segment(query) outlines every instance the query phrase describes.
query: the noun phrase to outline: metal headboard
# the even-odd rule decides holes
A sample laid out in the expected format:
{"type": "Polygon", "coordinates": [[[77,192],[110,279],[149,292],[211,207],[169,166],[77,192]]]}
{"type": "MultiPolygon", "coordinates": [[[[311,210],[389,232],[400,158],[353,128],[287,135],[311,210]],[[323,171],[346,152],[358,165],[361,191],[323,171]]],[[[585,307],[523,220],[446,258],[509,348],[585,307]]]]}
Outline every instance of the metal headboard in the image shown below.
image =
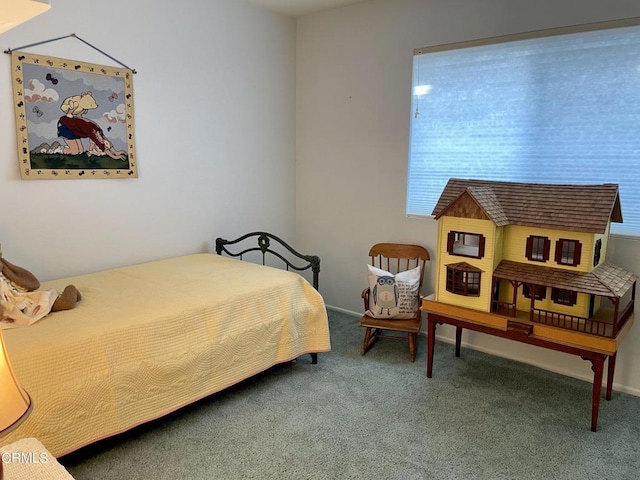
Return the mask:
{"type": "Polygon", "coordinates": [[[242,236],[234,240],[227,240],[220,237],[216,238],[216,253],[221,256],[223,252],[232,257],[237,257],[242,260],[243,255],[250,252],[261,252],[262,256],[262,264],[265,265],[265,259],[267,254],[273,255],[281,260],[286,266],[287,270],[292,269],[298,271],[304,271],[310,269],[313,273],[313,286],[317,291],[319,285],[320,257],[313,255],[305,255],[298,252],[280,238],[272,234],[265,232],[253,232],[242,236]],[[257,247],[252,246],[236,253],[229,251],[227,247],[251,238],[252,237],[257,237],[257,247]],[[271,249],[271,240],[285,248],[293,256],[303,261],[302,265],[295,264],[279,252],[271,249]]]}

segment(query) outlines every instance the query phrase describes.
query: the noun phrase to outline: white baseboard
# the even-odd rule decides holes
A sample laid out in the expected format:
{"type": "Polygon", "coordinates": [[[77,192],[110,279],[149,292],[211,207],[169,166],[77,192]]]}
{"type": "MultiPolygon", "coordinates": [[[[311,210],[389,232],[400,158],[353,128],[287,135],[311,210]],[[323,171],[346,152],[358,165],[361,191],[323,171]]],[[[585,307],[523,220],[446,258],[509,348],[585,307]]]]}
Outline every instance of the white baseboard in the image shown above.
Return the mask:
{"type": "MultiPolygon", "coordinates": [[[[546,364],[538,363],[520,357],[507,355],[503,352],[487,348],[466,342],[461,342],[463,347],[475,350],[495,356],[524,363],[556,373],[592,383],[593,377],[581,374],[574,371],[560,368],[555,368],[546,364]]],[[[640,397],[640,390],[626,385],[618,384],[614,382],[613,389],[617,391],[640,397]]],[[[357,312],[333,306],[327,305],[326,308],[332,310],[351,316],[358,318],[362,316],[362,312],[357,312]]],[[[455,344],[455,339],[448,336],[436,335],[436,339],[445,343],[451,344],[455,344]]],[[[423,330],[419,333],[426,336],[426,331],[423,330]]],[[[602,384],[606,384],[606,370],[605,373],[605,382],[602,384]]],[[[423,327],[426,327],[426,322],[423,322],[423,327]]]]}
{"type": "Polygon", "coordinates": [[[345,309],[333,306],[327,305],[326,304],[326,308],[329,310],[333,310],[351,316],[356,317],[360,317],[364,314],[361,311],[360,313],[345,309]]]}

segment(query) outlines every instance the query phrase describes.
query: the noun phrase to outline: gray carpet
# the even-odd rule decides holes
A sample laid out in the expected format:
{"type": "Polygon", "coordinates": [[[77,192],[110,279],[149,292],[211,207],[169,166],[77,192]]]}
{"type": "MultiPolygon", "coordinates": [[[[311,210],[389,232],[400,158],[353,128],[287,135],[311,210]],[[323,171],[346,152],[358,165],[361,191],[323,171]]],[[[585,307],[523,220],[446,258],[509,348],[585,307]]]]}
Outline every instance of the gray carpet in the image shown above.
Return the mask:
{"type": "Polygon", "coordinates": [[[425,378],[426,339],[421,337],[416,362],[410,363],[405,343],[382,340],[363,358],[359,354],[363,333],[354,317],[330,310],[332,352],[320,355],[319,365],[312,365],[307,355],[294,366],[280,366],[167,417],[60,459],[77,480],[122,479],[374,479],[378,480],[447,479],[636,479],[640,477],[640,398],[614,391],[612,402],[601,401],[598,433],[590,432],[591,384],[523,364],[467,349],[456,360],[453,345],[437,343],[433,379],[425,378]]]}

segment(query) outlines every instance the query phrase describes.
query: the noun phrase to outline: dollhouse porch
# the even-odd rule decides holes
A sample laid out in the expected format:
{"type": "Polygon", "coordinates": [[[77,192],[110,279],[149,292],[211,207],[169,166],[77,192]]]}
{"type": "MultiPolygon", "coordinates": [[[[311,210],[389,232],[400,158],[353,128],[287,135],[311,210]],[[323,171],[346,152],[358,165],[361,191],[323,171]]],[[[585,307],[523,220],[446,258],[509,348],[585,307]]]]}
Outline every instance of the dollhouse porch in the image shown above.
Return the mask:
{"type": "Polygon", "coordinates": [[[617,266],[605,263],[597,267],[591,272],[577,272],[510,261],[502,261],[493,273],[491,312],[521,321],[541,324],[614,339],[633,315],[637,276],[617,266]],[[586,296],[588,303],[588,314],[583,316],[540,308],[539,304],[546,297],[549,290],[554,302],[565,305],[575,303],[578,295],[586,296]],[[508,300],[500,293],[506,285],[511,286],[512,298],[508,300]],[[528,300],[528,309],[521,308],[526,305],[525,296],[528,300]]]}

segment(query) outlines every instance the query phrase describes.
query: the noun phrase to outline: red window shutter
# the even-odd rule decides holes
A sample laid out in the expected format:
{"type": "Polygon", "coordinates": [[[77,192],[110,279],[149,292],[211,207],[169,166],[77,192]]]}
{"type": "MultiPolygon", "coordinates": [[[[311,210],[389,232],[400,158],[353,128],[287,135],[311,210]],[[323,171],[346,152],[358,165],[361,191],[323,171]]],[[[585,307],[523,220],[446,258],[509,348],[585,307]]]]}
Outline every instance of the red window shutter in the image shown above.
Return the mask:
{"type": "Polygon", "coordinates": [[[454,232],[450,232],[448,233],[447,244],[447,251],[449,254],[453,254],[453,247],[455,238],[455,234],[454,232]]]}
{"type": "Polygon", "coordinates": [[[485,249],[485,245],[486,241],[485,236],[481,235],[479,238],[479,247],[478,258],[482,258],[484,257],[485,249]]]}
{"type": "Polygon", "coordinates": [[[531,260],[533,247],[533,239],[532,237],[528,237],[526,243],[526,249],[525,254],[528,259],[531,260]]]}
{"type": "Polygon", "coordinates": [[[575,244],[574,258],[573,265],[576,266],[580,264],[582,246],[580,242],[576,241],[575,244]]]}
{"type": "Polygon", "coordinates": [[[551,243],[550,239],[546,238],[545,237],[544,244],[544,250],[543,255],[544,253],[544,258],[545,262],[549,259],[550,251],[550,247],[551,243]]]}
{"type": "Polygon", "coordinates": [[[555,262],[557,263],[561,263],[562,253],[562,249],[563,241],[559,239],[556,243],[555,256],[555,262]]]}

